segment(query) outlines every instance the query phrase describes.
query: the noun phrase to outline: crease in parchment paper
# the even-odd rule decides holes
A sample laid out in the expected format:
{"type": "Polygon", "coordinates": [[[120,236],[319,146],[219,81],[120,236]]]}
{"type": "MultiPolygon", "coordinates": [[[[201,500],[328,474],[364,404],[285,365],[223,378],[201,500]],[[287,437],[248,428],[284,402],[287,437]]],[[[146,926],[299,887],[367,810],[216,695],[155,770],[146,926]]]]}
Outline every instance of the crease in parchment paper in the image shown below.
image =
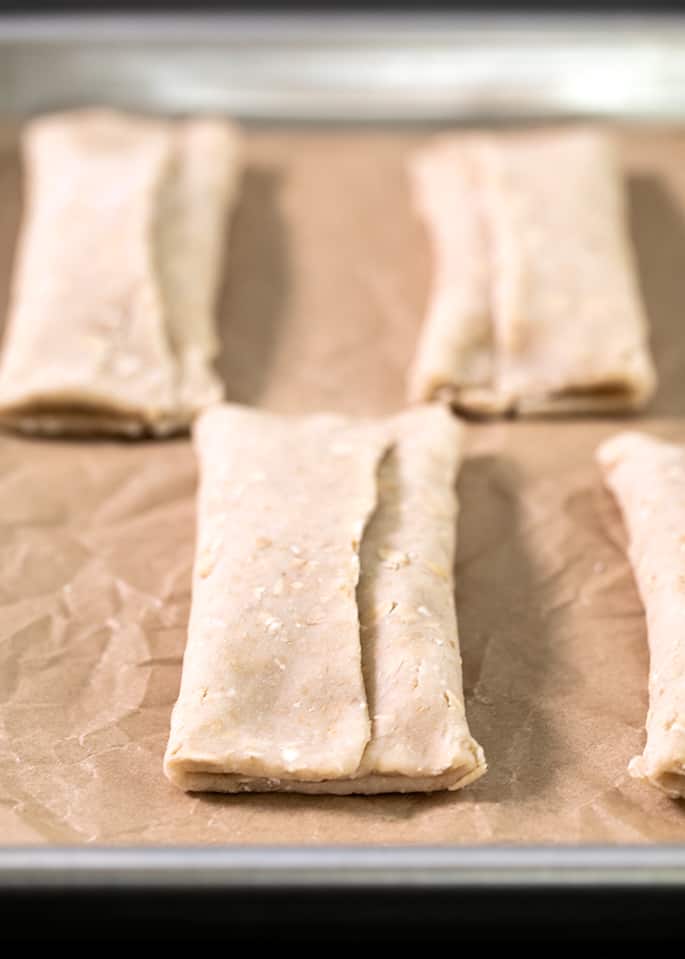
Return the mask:
{"type": "MultiPolygon", "coordinates": [[[[644,618],[625,553],[621,518],[603,491],[591,457],[598,443],[618,429],[615,419],[549,425],[530,422],[470,426],[458,489],[461,506],[455,579],[467,714],[472,732],[489,757],[489,775],[460,793],[415,797],[187,796],[176,790],[163,777],[162,760],[186,636],[194,539],[195,463],[188,444],[43,443],[0,436],[0,522],[7,561],[0,586],[0,838],[3,843],[205,844],[300,843],[462,844],[502,842],[679,842],[685,840],[685,810],[626,774],[627,761],[642,750],[648,657],[644,618]]],[[[275,179],[255,178],[235,219],[221,317],[227,394],[287,413],[326,409],[349,414],[384,415],[403,408],[404,379],[427,298],[430,267],[427,239],[411,207],[405,178],[406,160],[424,135],[364,132],[339,133],[263,131],[248,134],[248,168],[273,170],[275,179]]],[[[685,135],[653,127],[622,135],[628,171],[660,186],[642,190],[633,211],[633,233],[647,273],[647,294],[661,384],[652,418],[640,427],[668,439],[685,440],[685,339],[680,334],[683,271],[667,275],[685,256],[685,135]]],[[[0,307],[4,306],[18,212],[16,156],[0,151],[0,307]]]]}

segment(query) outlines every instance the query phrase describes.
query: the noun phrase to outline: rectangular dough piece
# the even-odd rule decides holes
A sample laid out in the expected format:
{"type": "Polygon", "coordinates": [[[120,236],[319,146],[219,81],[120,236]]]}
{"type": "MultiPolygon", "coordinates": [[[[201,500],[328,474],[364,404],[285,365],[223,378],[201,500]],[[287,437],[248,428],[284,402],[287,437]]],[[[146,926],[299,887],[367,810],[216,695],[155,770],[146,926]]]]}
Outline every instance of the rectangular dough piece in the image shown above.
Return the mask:
{"type": "Polygon", "coordinates": [[[482,751],[470,736],[465,717],[452,582],[457,507],[455,485],[460,452],[459,425],[440,407],[426,407],[383,421],[357,421],[331,415],[288,418],[222,404],[202,414],[194,430],[201,475],[198,505],[198,546],[193,581],[193,601],[179,698],[173,712],[164,770],[171,781],[185,790],[226,792],[274,790],[336,794],[425,791],[461,787],[486,771],[482,751]]]}
{"type": "Polygon", "coordinates": [[[222,385],[210,366],[218,348],[213,315],[222,259],[227,213],[238,191],[240,139],[235,127],[223,120],[199,119],[177,122],[137,117],[107,110],[86,110],[40,118],[30,123],[23,135],[26,198],[0,369],[0,423],[25,432],[51,434],[165,435],[187,427],[198,410],[222,398],[222,385]]]}
{"type": "Polygon", "coordinates": [[[642,407],[654,391],[655,375],[647,343],[647,328],[628,233],[624,191],[616,148],[609,134],[592,129],[492,136],[482,134],[441,139],[420,152],[411,165],[415,203],[424,216],[432,236],[436,262],[432,298],[410,375],[409,394],[414,401],[445,399],[457,408],[480,414],[558,414],[631,410],[642,407]]]}
{"type": "Polygon", "coordinates": [[[619,503],[629,535],[629,556],[646,613],[650,656],[649,687],[649,709],[647,717],[647,740],[643,755],[633,758],[629,767],[632,776],[649,781],[673,798],[685,795],[685,446],[667,443],[637,432],[626,432],[614,436],[599,446],[597,458],[606,483],[619,503]]]}

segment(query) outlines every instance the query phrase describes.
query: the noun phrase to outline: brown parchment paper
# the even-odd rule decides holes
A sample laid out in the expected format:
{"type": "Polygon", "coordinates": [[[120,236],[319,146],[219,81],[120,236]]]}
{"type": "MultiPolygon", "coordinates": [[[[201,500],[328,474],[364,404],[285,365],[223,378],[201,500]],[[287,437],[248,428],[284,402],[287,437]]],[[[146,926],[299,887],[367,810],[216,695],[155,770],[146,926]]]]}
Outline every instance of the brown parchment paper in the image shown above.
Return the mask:
{"type": "MultiPolygon", "coordinates": [[[[187,796],[168,784],[161,771],[170,711],[177,694],[189,606],[194,530],[195,467],[188,440],[141,444],[38,442],[0,436],[0,843],[289,843],[660,842],[685,840],[685,807],[628,778],[626,764],[643,746],[648,655],[642,609],[622,547],[624,535],[616,507],[602,488],[592,458],[596,444],[627,421],[587,420],[472,424],[461,478],[457,594],[469,723],[489,760],[487,777],[458,794],[383,797],[187,796]]],[[[410,205],[404,167],[407,152],[424,139],[419,133],[260,132],[249,134],[247,174],[229,245],[220,320],[224,349],[221,367],[231,399],[284,411],[338,410],[358,414],[384,414],[404,406],[404,377],[428,295],[430,263],[426,236],[410,205]]],[[[657,399],[639,426],[685,442],[685,132],[652,128],[623,132],[634,234],[661,382],[657,399]]],[[[0,304],[4,310],[19,212],[19,171],[14,134],[0,137],[0,304]]]]}

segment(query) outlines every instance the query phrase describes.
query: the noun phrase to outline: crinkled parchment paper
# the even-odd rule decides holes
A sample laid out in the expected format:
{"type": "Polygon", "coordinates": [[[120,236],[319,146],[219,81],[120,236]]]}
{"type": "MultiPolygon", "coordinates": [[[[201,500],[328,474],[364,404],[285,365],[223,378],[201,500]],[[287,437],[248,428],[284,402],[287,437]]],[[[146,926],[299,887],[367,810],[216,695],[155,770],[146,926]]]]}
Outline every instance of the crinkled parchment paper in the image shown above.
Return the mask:
{"type": "MultiPolygon", "coordinates": [[[[165,780],[161,766],[171,706],[176,698],[190,597],[195,466],[187,439],[145,444],[35,442],[4,436],[0,442],[0,841],[47,843],[464,843],[501,841],[636,842],[685,840],[685,807],[628,778],[626,764],[642,747],[646,700],[647,657],[643,614],[622,546],[624,536],[617,512],[591,461],[596,444],[626,421],[579,420],[568,422],[503,422],[469,427],[469,457],[462,471],[457,587],[469,722],[489,759],[487,777],[458,794],[365,798],[183,795],[165,780]]],[[[221,365],[230,398],[283,411],[335,410],[380,415],[403,406],[403,378],[426,302],[430,265],[426,237],[409,204],[404,159],[419,135],[261,132],[250,135],[248,175],[232,232],[221,314],[224,355],[221,365]]],[[[652,129],[624,134],[634,232],[661,380],[660,393],[642,425],[660,435],[685,441],[685,132],[652,129]]],[[[0,301],[4,307],[19,209],[19,173],[13,136],[0,141],[0,301]]]]}

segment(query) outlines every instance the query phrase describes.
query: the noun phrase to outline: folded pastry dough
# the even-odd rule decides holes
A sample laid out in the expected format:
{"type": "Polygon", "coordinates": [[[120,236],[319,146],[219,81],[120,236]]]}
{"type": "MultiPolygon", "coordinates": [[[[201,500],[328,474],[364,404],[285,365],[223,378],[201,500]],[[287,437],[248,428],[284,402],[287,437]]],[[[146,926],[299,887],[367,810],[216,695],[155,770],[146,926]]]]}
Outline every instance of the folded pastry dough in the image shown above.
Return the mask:
{"type": "Polygon", "coordinates": [[[477,135],[441,139],[415,156],[411,169],[416,204],[424,216],[432,236],[435,266],[432,297],[410,374],[409,394],[413,400],[443,399],[459,408],[479,414],[601,412],[640,408],[654,391],[655,376],[647,345],[647,329],[629,241],[620,169],[612,140],[606,133],[586,130],[495,136],[477,135]]]}
{"type": "Polygon", "coordinates": [[[650,658],[647,740],[643,754],[631,761],[629,768],[632,775],[649,781],[672,797],[685,796],[685,642],[682,635],[685,618],[685,446],[670,444],[639,433],[627,432],[616,435],[600,446],[597,457],[606,482],[618,500],[629,534],[629,555],[646,612],[650,658]]]}
{"type": "Polygon", "coordinates": [[[384,421],[355,421],[332,415],[290,418],[222,404],[201,414],[194,433],[201,473],[192,609],[179,698],[174,709],[164,767],[169,778],[183,789],[224,792],[277,790],[337,794],[455,789],[477,778],[486,770],[482,751],[470,736],[465,716],[452,578],[457,508],[455,485],[460,453],[460,427],[441,407],[423,407],[384,421]]]}
{"type": "Polygon", "coordinates": [[[89,110],[43,117],[29,124],[23,138],[26,179],[26,205],[15,270],[7,331],[0,366],[0,422],[30,433],[166,434],[186,427],[198,410],[222,397],[222,387],[210,364],[218,349],[212,310],[219,280],[227,211],[236,193],[239,170],[239,136],[225,121],[200,119],[181,122],[145,119],[105,110],[89,110]]]}

